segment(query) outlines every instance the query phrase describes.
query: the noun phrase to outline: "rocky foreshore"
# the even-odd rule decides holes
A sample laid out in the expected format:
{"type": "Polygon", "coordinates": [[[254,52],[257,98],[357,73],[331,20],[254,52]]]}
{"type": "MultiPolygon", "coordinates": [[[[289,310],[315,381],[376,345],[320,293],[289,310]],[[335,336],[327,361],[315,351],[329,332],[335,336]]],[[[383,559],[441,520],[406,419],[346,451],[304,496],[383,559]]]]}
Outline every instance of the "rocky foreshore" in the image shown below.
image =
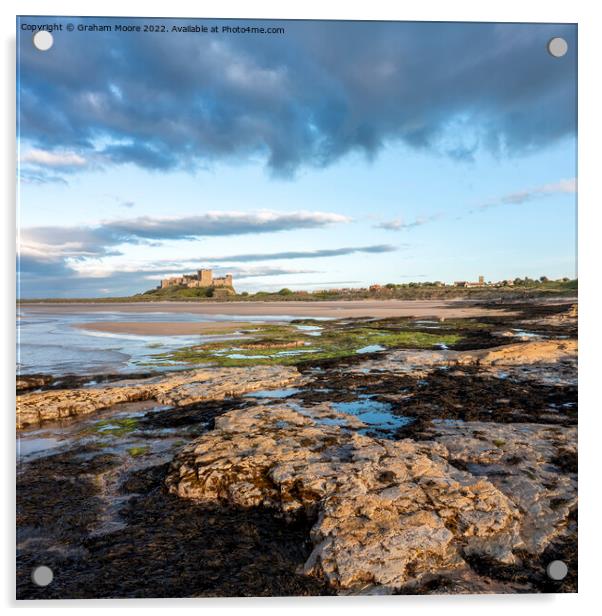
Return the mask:
{"type": "Polygon", "coordinates": [[[272,389],[286,386],[299,382],[301,378],[297,369],[281,366],[257,366],[246,368],[214,368],[170,373],[164,376],[149,378],[135,381],[125,380],[116,382],[109,386],[44,391],[28,393],[17,396],[17,429],[47,421],[53,421],[86,414],[113,407],[118,404],[153,400],[162,405],[181,406],[205,400],[220,400],[225,398],[238,396],[261,389],[272,389]]]}
{"type": "Polygon", "coordinates": [[[576,477],[570,474],[558,476],[560,469],[550,461],[574,441],[574,434],[539,425],[518,424],[492,430],[490,425],[437,426],[432,440],[417,442],[407,439],[396,442],[368,437],[349,429],[354,421],[344,422],[339,426],[324,423],[333,416],[331,408],[312,409],[311,417],[284,406],[231,411],[216,420],[215,429],[183,449],[173,461],[166,482],[171,493],[200,502],[219,502],[233,506],[270,508],[290,520],[303,515],[314,521],[310,534],[314,548],[303,567],[303,573],[318,576],[341,590],[358,590],[377,585],[393,592],[424,577],[467,567],[466,556],[484,557],[502,563],[517,564],[516,550],[539,554],[556,534],[561,533],[576,499],[576,477]]]}
{"type": "MultiPolygon", "coordinates": [[[[487,322],[488,332],[451,348],[393,348],[300,365],[252,365],[243,368],[215,366],[129,378],[107,375],[93,384],[76,378],[56,380],[39,375],[21,380],[16,419],[26,445],[55,448],[22,456],[18,472],[19,597],[28,598],[108,596],[207,596],[308,594],[459,593],[576,591],[577,563],[577,373],[576,308],[531,316],[537,330],[523,330],[527,319],[487,322]],[[48,590],[31,586],[30,568],[43,561],[62,573],[48,590]],[[555,583],[544,574],[548,562],[561,558],[570,566],[568,579],[555,583]]],[[[455,323],[466,332],[473,324],[455,323]]]]}
{"type": "Polygon", "coordinates": [[[290,518],[302,514],[316,520],[310,534],[314,548],[303,568],[304,573],[320,576],[339,589],[352,589],[374,584],[396,588],[423,575],[462,566],[462,552],[484,554],[506,562],[513,559],[512,549],[521,543],[519,528],[520,515],[516,506],[490,482],[454,468],[447,463],[448,450],[435,442],[417,443],[407,440],[396,442],[375,439],[345,430],[338,426],[327,426],[285,407],[259,407],[250,411],[233,411],[219,418],[214,430],[186,448],[176,458],[166,481],[169,489],[181,497],[245,507],[268,507],[290,518]]]}

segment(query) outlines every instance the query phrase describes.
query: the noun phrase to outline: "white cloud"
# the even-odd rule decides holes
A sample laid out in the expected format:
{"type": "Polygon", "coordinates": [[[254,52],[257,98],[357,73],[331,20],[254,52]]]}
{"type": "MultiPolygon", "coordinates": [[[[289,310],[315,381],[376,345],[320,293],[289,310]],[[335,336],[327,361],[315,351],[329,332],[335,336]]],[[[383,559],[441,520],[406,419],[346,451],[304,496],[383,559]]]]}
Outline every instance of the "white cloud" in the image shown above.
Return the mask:
{"type": "Polygon", "coordinates": [[[379,223],[374,227],[392,231],[397,231],[406,230],[418,227],[441,218],[441,214],[434,214],[434,215],[419,217],[413,221],[407,222],[400,218],[395,219],[379,223]]]}
{"type": "Polygon", "coordinates": [[[70,151],[52,152],[40,149],[29,149],[21,158],[21,162],[44,167],[58,168],[71,167],[84,167],[87,163],[85,158],[74,152],[70,151]]]}
{"type": "MultiPolygon", "coordinates": [[[[562,179],[557,182],[549,183],[536,187],[505,194],[495,199],[483,202],[477,206],[477,210],[481,210],[500,205],[519,205],[540,198],[557,194],[573,194],[577,192],[577,181],[575,177],[570,179],[562,179]]],[[[470,213],[475,212],[472,209],[470,213]]]]}

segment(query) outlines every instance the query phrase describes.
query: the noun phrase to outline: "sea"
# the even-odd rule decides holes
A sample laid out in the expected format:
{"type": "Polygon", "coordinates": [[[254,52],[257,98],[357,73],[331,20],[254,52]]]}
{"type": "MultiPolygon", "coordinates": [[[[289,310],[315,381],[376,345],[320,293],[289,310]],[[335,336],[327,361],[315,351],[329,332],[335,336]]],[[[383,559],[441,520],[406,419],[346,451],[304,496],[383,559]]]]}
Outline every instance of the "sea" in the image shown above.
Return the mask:
{"type": "MultiPolygon", "coordinates": [[[[70,374],[93,374],[138,372],[159,355],[184,347],[202,343],[232,338],[232,335],[183,335],[155,336],[100,332],[83,329],[77,326],[84,323],[126,321],[131,322],[254,322],[283,321],[293,317],[273,316],[207,315],[167,312],[121,312],[117,311],[81,312],[53,312],[51,307],[43,311],[38,308],[32,311],[23,306],[17,313],[17,374],[25,375],[41,373],[59,376],[70,374]]],[[[178,365],[170,365],[169,369],[175,369],[178,365]]],[[[160,370],[161,366],[152,366],[160,370]]]]}

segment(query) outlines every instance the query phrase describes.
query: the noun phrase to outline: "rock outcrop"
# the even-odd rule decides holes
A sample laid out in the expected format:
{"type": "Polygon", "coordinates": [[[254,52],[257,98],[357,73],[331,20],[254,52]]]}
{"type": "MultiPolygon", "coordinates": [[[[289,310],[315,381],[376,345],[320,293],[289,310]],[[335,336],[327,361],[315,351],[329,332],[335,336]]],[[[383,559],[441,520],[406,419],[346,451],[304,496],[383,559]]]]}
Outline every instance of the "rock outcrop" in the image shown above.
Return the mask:
{"type": "Polygon", "coordinates": [[[294,367],[274,366],[256,366],[245,368],[210,368],[198,370],[178,372],[143,380],[117,382],[109,386],[58,390],[29,393],[17,396],[17,429],[50,420],[54,420],[86,414],[112,407],[118,403],[154,400],[163,405],[180,406],[204,400],[217,400],[263,389],[279,388],[300,382],[301,376],[294,367]]]}
{"type": "Polygon", "coordinates": [[[461,364],[472,364],[477,363],[485,366],[505,365],[528,365],[538,363],[553,363],[568,359],[576,358],[577,352],[577,340],[546,340],[511,344],[488,349],[458,353],[456,361],[461,364]]]}
{"type": "Polygon", "coordinates": [[[520,532],[524,550],[537,555],[560,533],[564,531],[570,513],[577,503],[577,427],[560,427],[551,425],[522,423],[504,424],[485,422],[434,421],[432,431],[434,440],[447,448],[451,462],[464,468],[473,476],[486,478],[511,500],[521,512],[520,532]]]}
{"type": "Polygon", "coordinates": [[[563,327],[576,325],[578,317],[578,304],[571,304],[567,310],[559,313],[539,318],[525,320],[521,323],[525,325],[534,325],[548,327],[550,326],[555,327],[563,327]]]}
{"type": "Polygon", "coordinates": [[[377,373],[410,374],[415,377],[424,378],[434,367],[477,366],[483,371],[493,375],[510,376],[546,383],[568,384],[577,384],[577,340],[567,339],[530,341],[471,351],[435,350],[394,350],[377,359],[372,358],[348,368],[348,372],[361,374],[373,371],[377,373]]]}
{"type": "Polygon", "coordinates": [[[216,419],[215,428],[183,449],[173,461],[166,483],[173,494],[203,502],[221,502],[242,507],[267,507],[288,518],[304,515],[315,521],[310,535],[314,548],[304,567],[304,573],[321,577],[339,589],[353,590],[373,585],[393,589],[426,575],[464,566],[463,555],[479,554],[507,563],[514,562],[513,549],[522,543],[520,535],[520,511],[514,503],[489,481],[453,467],[447,462],[448,450],[444,445],[434,442],[395,441],[375,439],[327,422],[328,410],[311,416],[283,405],[231,411],[216,419]]]}

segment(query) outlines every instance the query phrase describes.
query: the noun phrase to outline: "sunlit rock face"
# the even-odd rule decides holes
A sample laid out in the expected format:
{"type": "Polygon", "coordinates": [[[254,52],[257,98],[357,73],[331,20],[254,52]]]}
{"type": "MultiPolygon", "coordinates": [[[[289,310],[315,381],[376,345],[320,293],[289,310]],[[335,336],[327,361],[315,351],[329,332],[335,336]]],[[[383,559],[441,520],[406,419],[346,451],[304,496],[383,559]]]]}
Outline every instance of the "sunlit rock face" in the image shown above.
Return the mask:
{"type": "Polygon", "coordinates": [[[435,422],[432,431],[433,438],[449,450],[449,460],[476,476],[485,477],[512,500],[521,511],[521,536],[524,549],[533,554],[539,553],[559,534],[563,532],[570,512],[577,505],[577,427],[522,423],[506,424],[479,422],[435,422]]]}
{"type": "Polygon", "coordinates": [[[211,368],[171,373],[166,375],[134,382],[125,380],[109,386],[87,388],[55,390],[29,393],[17,396],[17,428],[21,428],[46,421],[81,415],[112,407],[118,403],[154,400],[163,405],[180,406],[206,400],[216,400],[241,395],[258,390],[284,387],[301,381],[301,376],[295,368],[282,366],[253,366],[246,368],[211,368]]]}
{"type": "MultiPolygon", "coordinates": [[[[216,420],[215,430],[194,441],[175,457],[166,481],[171,493],[202,502],[221,502],[242,507],[266,507],[290,519],[304,515],[315,521],[310,535],[314,548],[304,567],[304,573],[322,577],[337,588],[351,589],[374,585],[397,588],[426,574],[463,567],[466,554],[480,554],[505,563],[514,562],[513,549],[523,543],[520,532],[521,512],[513,502],[488,480],[458,469],[449,464],[447,447],[435,442],[393,441],[368,437],[341,426],[321,424],[319,410],[311,418],[286,406],[261,406],[251,409],[228,412],[216,420]]],[[[323,408],[324,417],[333,411],[323,408]]]]}

